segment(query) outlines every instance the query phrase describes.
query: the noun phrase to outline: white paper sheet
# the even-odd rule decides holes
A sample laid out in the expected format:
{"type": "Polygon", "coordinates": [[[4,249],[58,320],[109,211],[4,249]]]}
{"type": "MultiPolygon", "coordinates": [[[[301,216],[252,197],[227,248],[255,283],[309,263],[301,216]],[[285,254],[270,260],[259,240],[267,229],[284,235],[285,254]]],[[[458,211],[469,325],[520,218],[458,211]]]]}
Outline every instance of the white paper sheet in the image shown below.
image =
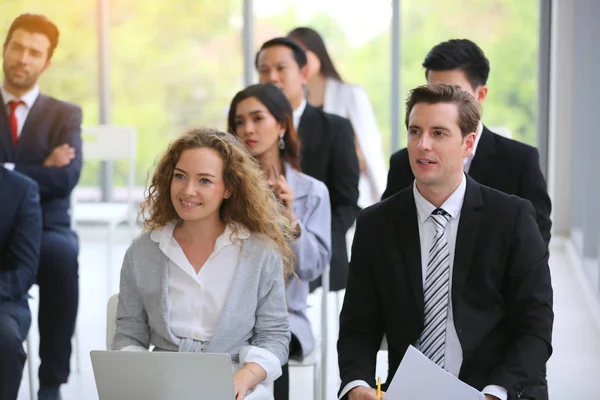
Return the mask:
{"type": "Polygon", "coordinates": [[[399,367],[384,397],[384,400],[411,400],[450,399],[473,400],[484,400],[484,396],[481,392],[466,384],[431,361],[414,347],[410,345],[399,367]]]}

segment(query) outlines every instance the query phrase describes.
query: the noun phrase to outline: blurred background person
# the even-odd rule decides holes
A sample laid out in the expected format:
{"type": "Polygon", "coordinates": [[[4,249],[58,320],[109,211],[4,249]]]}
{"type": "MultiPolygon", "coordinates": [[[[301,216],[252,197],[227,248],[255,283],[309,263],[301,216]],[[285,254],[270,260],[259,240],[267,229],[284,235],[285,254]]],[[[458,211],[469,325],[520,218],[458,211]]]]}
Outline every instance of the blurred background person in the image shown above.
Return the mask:
{"type": "MultiPolygon", "coordinates": [[[[296,257],[295,274],[287,283],[286,290],[291,335],[290,350],[290,358],[302,359],[315,349],[315,343],[311,325],[306,312],[309,283],[320,276],[331,259],[331,211],[327,187],[321,182],[302,173],[300,169],[300,142],[293,124],[293,112],[290,104],[281,90],[270,83],[252,85],[237,93],[231,103],[228,120],[229,130],[244,142],[250,151],[258,160],[265,174],[269,179],[269,184],[284,208],[284,214],[292,224],[295,240],[290,244],[296,257]]],[[[275,381],[274,389],[275,400],[287,400],[289,396],[289,373],[287,364],[282,367],[283,375],[275,381]]]]}
{"type": "MultiPolygon", "coordinates": [[[[302,142],[301,157],[302,172],[323,182],[328,188],[331,206],[332,257],[331,262],[331,291],[339,291],[345,288],[348,271],[348,251],[346,243],[346,234],[353,224],[359,209],[357,203],[359,195],[358,185],[360,173],[350,120],[334,114],[327,113],[309,104],[304,97],[304,87],[307,82],[308,71],[306,55],[303,49],[294,41],[285,37],[278,37],[263,43],[256,55],[255,62],[261,83],[271,83],[280,88],[293,108],[293,124],[302,142]]],[[[320,286],[320,279],[310,284],[311,291],[320,286]]]]}
{"type": "MultiPolygon", "coordinates": [[[[552,206],[545,179],[540,167],[538,148],[504,137],[488,129],[483,123],[479,121],[473,154],[464,159],[464,171],[479,183],[508,194],[516,195],[530,201],[534,207],[538,226],[547,247],[550,243],[552,222],[550,217],[552,206]]],[[[422,64],[428,84],[445,84],[457,86],[471,94],[481,106],[488,96],[487,80],[490,72],[490,64],[481,48],[475,43],[467,39],[453,39],[438,44],[429,51],[422,64]]],[[[384,199],[413,184],[415,178],[410,166],[407,147],[398,151],[391,156],[387,187],[383,195],[384,199]]]]}
{"type": "Polygon", "coordinates": [[[82,165],[81,138],[82,111],[80,107],[40,93],[38,78],[51,66],[51,59],[59,41],[59,31],[55,24],[42,15],[24,14],[16,18],[11,25],[4,42],[3,63],[4,80],[0,91],[3,108],[0,112],[0,164],[29,176],[38,184],[43,218],[43,231],[37,280],[40,295],[38,318],[40,339],[39,400],[60,400],[60,386],[68,381],[72,348],[71,340],[74,333],[79,300],[79,239],[71,227],[70,202],[72,191],[79,181],[82,165]]]}
{"type": "Polygon", "coordinates": [[[288,33],[288,37],[297,42],[306,51],[308,70],[308,82],[306,86],[306,96],[308,103],[316,107],[322,108],[325,112],[338,115],[350,120],[354,131],[355,144],[361,172],[359,184],[359,206],[363,208],[379,201],[385,189],[387,171],[383,150],[381,134],[378,128],[374,111],[366,92],[361,86],[347,83],[343,81],[335,66],[319,33],[309,27],[298,27],[288,33]]]}
{"type": "Polygon", "coordinates": [[[42,229],[42,215],[39,200],[38,188],[35,182],[21,174],[0,167],[0,203],[2,207],[0,214],[0,278],[0,400],[16,400],[21,382],[23,368],[27,359],[21,343],[26,339],[31,323],[31,314],[27,299],[29,290],[35,281],[39,265],[39,258],[42,229]]]}
{"type": "Polygon", "coordinates": [[[281,366],[287,362],[290,337],[286,307],[284,278],[293,274],[294,256],[288,244],[291,239],[289,224],[283,216],[262,172],[241,142],[232,135],[212,130],[198,129],[189,132],[173,142],[161,158],[154,172],[142,212],[149,217],[145,221],[146,232],[137,238],[127,251],[122,267],[115,336],[112,346],[114,350],[148,350],[150,344],[163,351],[226,353],[231,354],[234,370],[233,379],[237,400],[268,400],[273,398],[273,381],[281,375],[281,366]]]}

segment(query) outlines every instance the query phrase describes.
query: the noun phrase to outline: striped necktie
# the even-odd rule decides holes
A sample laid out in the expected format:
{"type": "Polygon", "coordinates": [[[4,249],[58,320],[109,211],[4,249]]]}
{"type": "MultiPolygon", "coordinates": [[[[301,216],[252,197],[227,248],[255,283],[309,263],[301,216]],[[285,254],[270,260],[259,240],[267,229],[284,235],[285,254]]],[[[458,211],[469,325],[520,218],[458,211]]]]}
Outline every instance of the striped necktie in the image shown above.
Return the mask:
{"type": "Polygon", "coordinates": [[[429,254],[429,259],[427,267],[424,294],[424,310],[425,314],[424,329],[420,338],[420,349],[422,353],[439,366],[443,368],[444,364],[446,333],[446,325],[449,296],[449,283],[450,263],[448,242],[444,230],[450,219],[450,215],[442,209],[438,208],[432,212],[430,216],[435,226],[436,231],[429,254]]]}

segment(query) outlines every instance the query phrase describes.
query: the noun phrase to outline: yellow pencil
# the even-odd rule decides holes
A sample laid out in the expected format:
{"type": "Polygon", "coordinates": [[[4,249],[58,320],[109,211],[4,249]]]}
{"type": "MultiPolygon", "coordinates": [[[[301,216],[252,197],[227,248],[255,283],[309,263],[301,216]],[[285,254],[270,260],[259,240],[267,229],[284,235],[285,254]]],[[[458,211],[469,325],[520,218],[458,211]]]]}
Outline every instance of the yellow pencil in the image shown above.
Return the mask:
{"type": "Polygon", "coordinates": [[[383,398],[381,396],[381,381],[380,377],[378,377],[377,382],[377,398],[379,399],[383,398]]]}

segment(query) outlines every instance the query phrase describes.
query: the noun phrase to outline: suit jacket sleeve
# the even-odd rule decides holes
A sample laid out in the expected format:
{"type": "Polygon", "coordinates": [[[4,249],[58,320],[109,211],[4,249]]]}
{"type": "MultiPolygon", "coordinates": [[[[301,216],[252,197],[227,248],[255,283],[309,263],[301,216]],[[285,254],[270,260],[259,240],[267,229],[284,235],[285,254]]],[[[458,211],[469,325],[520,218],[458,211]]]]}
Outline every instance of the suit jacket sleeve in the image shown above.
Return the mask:
{"type": "Polygon", "coordinates": [[[551,337],[554,314],[552,309],[553,293],[548,262],[548,252],[535,222],[534,211],[530,203],[523,201],[520,209],[517,215],[511,240],[505,280],[505,294],[508,324],[512,337],[504,353],[503,359],[491,374],[488,382],[506,388],[509,394],[514,394],[523,388],[524,382],[532,380],[541,374],[552,352],[551,337]]]}
{"type": "MultiPolygon", "coordinates": [[[[82,145],[81,134],[82,112],[79,107],[71,106],[66,106],[65,109],[64,123],[58,136],[57,145],[68,144],[75,149],[75,157],[70,164],[62,168],[54,167],[45,167],[41,165],[23,164],[16,164],[14,169],[36,180],[39,187],[40,195],[43,199],[59,197],[67,197],[76,185],[80,176],[82,165],[82,145]]],[[[48,154],[53,150],[53,147],[48,154]]]]}
{"type": "Polygon", "coordinates": [[[143,303],[142,294],[139,288],[134,272],[133,248],[131,246],[126,253],[121,271],[119,298],[116,319],[116,328],[115,335],[112,345],[112,350],[119,350],[125,347],[130,346],[141,347],[147,349],[150,344],[150,330],[147,313],[143,303]]]}
{"type": "Polygon", "coordinates": [[[358,211],[358,207],[357,203],[359,195],[358,185],[359,181],[360,173],[359,165],[355,147],[352,126],[348,120],[330,114],[329,119],[332,128],[334,140],[330,159],[331,167],[328,182],[330,181],[329,190],[332,212],[332,231],[345,234],[354,222],[358,211]]]}
{"type": "Polygon", "coordinates": [[[328,192],[326,187],[321,181],[315,182],[321,190],[311,189],[320,195],[315,196],[311,195],[309,205],[302,216],[297,216],[300,220],[301,234],[299,238],[290,245],[296,256],[296,266],[295,271],[300,279],[309,282],[319,277],[323,272],[326,265],[330,262],[332,253],[331,238],[331,209],[328,192]]]}
{"type": "Polygon", "coordinates": [[[17,301],[23,298],[35,281],[39,265],[39,257],[42,233],[42,218],[37,185],[32,182],[27,188],[19,205],[10,240],[2,257],[3,265],[0,271],[0,303],[17,301]]]}
{"type": "Polygon", "coordinates": [[[381,306],[377,292],[377,285],[374,268],[375,260],[370,250],[374,239],[372,237],[374,227],[365,220],[365,215],[361,213],[358,218],[352,249],[352,256],[350,264],[346,292],[340,319],[339,339],[337,344],[338,358],[342,389],[349,383],[355,380],[363,380],[373,387],[375,385],[376,357],[383,337],[382,312],[381,306]]]}
{"type": "Polygon", "coordinates": [[[391,196],[397,192],[401,190],[398,183],[401,166],[399,156],[399,152],[395,152],[390,158],[390,165],[387,178],[387,183],[386,188],[383,194],[381,199],[383,200],[391,196]]]}
{"type": "Polygon", "coordinates": [[[552,223],[550,218],[551,210],[551,201],[547,191],[546,182],[539,165],[539,154],[537,149],[533,149],[532,154],[526,158],[526,161],[521,178],[519,192],[519,196],[528,200],[533,204],[536,214],[536,221],[546,246],[548,246],[551,238],[551,229],[552,223]]]}

